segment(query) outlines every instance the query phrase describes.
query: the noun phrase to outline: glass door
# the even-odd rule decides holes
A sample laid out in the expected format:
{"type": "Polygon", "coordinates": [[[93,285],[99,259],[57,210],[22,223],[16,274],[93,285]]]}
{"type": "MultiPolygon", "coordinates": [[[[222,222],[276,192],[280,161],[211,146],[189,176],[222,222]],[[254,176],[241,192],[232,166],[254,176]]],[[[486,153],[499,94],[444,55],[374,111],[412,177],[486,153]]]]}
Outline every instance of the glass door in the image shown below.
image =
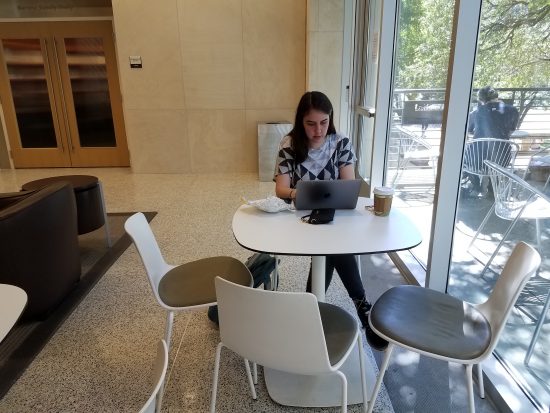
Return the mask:
{"type": "Polygon", "coordinates": [[[371,188],[372,174],[373,135],[375,123],[376,109],[376,95],[378,76],[378,60],[380,27],[381,1],[375,0],[367,2],[359,0],[356,5],[355,37],[356,41],[354,77],[352,96],[353,102],[352,123],[356,138],[358,159],[357,172],[371,188]]]}
{"type": "Polygon", "coordinates": [[[495,353],[517,384],[539,410],[547,412],[550,405],[550,373],[548,369],[550,338],[548,307],[550,287],[550,174],[550,64],[542,57],[548,54],[548,3],[536,1],[515,4],[505,0],[482,2],[476,56],[470,100],[468,126],[460,138],[465,142],[464,157],[447,293],[472,302],[483,302],[500,276],[503,264],[518,241],[524,241],[537,248],[542,257],[542,263],[537,274],[530,279],[516,303],[512,314],[503,332],[495,353]],[[474,167],[485,159],[492,161],[516,176],[521,181],[505,186],[501,191],[494,187],[488,172],[499,173],[497,169],[489,170],[474,167]],[[532,214],[530,206],[520,213],[521,207],[530,201],[540,206],[540,214],[532,214]],[[536,188],[544,196],[534,196],[526,188],[536,188]],[[497,156],[496,145],[502,145],[504,157],[497,156]]]}
{"type": "Polygon", "coordinates": [[[47,40],[43,34],[43,25],[33,23],[33,31],[27,30],[26,25],[3,23],[0,29],[2,52],[0,56],[0,86],[7,133],[10,139],[11,153],[14,163],[18,167],[27,167],[70,166],[70,156],[66,144],[65,129],[59,122],[58,110],[60,103],[53,92],[55,85],[49,60],[47,40]]]}
{"type": "Polygon", "coordinates": [[[15,167],[71,166],[76,167],[105,166],[129,166],[129,159],[124,128],[111,23],[107,21],[82,22],[9,23],[3,25],[0,34],[2,41],[2,82],[3,95],[9,97],[4,105],[7,128],[15,167]],[[29,38],[28,33],[34,33],[36,38],[29,38]]]}

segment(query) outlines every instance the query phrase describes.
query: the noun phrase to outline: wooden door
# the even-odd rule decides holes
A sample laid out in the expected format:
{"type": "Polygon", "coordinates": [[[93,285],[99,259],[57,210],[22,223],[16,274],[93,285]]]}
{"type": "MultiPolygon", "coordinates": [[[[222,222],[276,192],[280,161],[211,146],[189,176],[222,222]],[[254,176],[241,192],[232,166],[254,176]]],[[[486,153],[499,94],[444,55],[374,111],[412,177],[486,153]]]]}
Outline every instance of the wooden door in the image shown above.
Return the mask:
{"type": "Polygon", "coordinates": [[[5,25],[0,30],[3,52],[2,71],[2,94],[7,97],[6,123],[15,167],[71,166],[76,167],[115,166],[129,166],[129,159],[122,114],[122,106],[111,23],[107,21],[63,22],[17,23],[5,25]],[[29,74],[36,77],[43,72],[41,87],[37,89],[35,80],[29,80],[29,74]],[[43,91],[39,101],[24,95],[37,90],[43,91]],[[39,109],[37,102],[41,102],[39,109]]]}

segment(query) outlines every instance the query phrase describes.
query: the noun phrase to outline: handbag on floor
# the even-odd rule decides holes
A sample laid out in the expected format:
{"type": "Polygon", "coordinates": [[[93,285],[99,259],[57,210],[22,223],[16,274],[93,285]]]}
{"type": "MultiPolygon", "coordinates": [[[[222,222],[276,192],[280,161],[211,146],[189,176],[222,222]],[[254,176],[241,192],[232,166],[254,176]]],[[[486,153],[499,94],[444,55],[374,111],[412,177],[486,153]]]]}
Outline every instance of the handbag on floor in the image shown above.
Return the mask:
{"type": "MultiPolygon", "coordinates": [[[[245,264],[250,271],[253,277],[253,287],[258,288],[263,284],[264,289],[271,290],[271,275],[275,268],[275,257],[265,253],[255,253],[246,260],[245,264]]],[[[207,314],[210,320],[219,325],[218,314],[218,309],[217,305],[209,306],[207,314]]]]}

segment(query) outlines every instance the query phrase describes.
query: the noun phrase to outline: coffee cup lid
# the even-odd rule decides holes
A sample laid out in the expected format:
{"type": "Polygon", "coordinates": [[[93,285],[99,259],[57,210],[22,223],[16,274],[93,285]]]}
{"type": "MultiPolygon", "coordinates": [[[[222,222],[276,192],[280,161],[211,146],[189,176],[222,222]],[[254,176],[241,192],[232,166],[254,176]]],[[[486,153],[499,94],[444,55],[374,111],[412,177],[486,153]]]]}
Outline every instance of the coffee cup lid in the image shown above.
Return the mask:
{"type": "Polygon", "coordinates": [[[389,187],[375,187],[373,192],[376,196],[377,195],[387,196],[395,194],[393,188],[389,187]]]}

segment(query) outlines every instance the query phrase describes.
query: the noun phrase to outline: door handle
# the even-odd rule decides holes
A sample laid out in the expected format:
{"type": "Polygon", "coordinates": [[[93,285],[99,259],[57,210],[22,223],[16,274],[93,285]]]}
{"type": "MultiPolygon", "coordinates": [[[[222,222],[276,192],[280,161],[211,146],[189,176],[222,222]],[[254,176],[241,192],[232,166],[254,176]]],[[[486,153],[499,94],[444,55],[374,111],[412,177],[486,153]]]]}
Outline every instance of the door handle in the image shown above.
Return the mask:
{"type": "Polygon", "coordinates": [[[368,118],[375,118],[375,108],[373,107],[357,106],[356,109],[357,113],[358,113],[368,118]]]}
{"type": "MultiPolygon", "coordinates": [[[[54,84],[53,86],[52,72],[51,74],[52,69],[49,63],[48,42],[46,37],[42,40],[44,41],[45,63],[45,67],[44,69],[47,74],[49,78],[50,86],[53,90],[54,84]]],[[[55,97],[52,92],[54,111],[54,115],[56,115],[52,117],[56,123],[58,128],[61,129],[61,125],[59,123],[59,116],[57,104],[55,97]]],[[[63,142],[63,137],[61,136],[59,140],[61,147],[61,152],[65,152],[65,146],[63,142]]],[[[48,87],[47,83],[45,87],[48,87]]]]}
{"type": "Polygon", "coordinates": [[[66,104],[64,87],[63,82],[61,75],[61,71],[59,62],[57,46],[57,41],[55,37],[53,38],[54,52],[57,73],[59,80],[62,102],[64,119],[65,121],[65,127],[67,134],[68,143],[70,143],[71,151],[74,152],[75,148],[73,140],[71,134],[66,104]]]}

